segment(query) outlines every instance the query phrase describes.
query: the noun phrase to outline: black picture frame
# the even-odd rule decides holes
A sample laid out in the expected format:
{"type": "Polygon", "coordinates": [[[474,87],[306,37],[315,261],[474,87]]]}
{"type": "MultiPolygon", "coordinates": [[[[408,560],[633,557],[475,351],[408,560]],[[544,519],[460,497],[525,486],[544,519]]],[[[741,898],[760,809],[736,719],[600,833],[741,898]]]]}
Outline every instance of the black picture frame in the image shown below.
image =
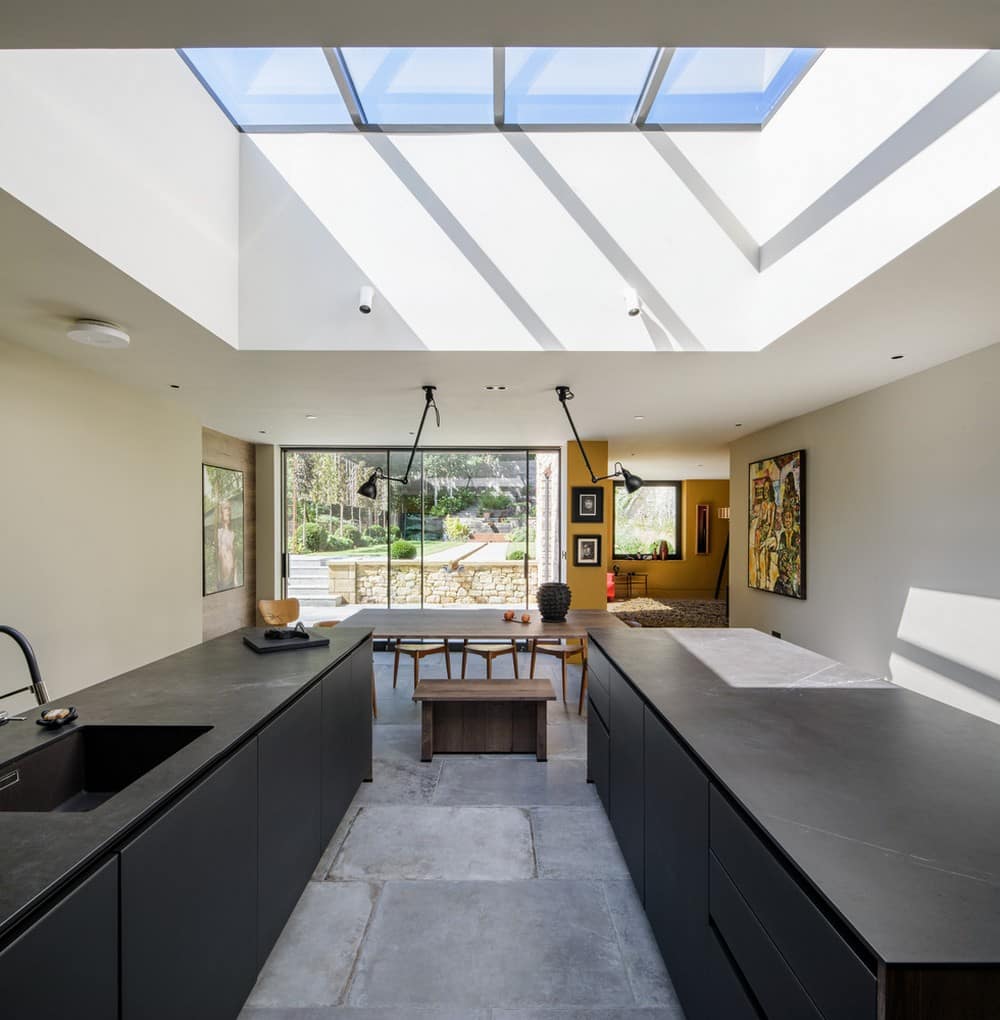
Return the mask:
{"type": "Polygon", "coordinates": [[[571,523],[596,524],[604,524],[604,492],[603,487],[582,487],[574,486],[571,490],[571,523]]]}
{"type": "Polygon", "coordinates": [[[573,539],[574,558],[573,562],[575,567],[595,567],[600,568],[602,564],[602,536],[598,534],[587,534],[585,535],[575,535],[573,539]]]}
{"type": "Polygon", "coordinates": [[[241,470],[211,464],[202,463],[202,597],[245,587],[245,537],[244,514],[245,503],[244,474],[241,470]],[[231,571],[224,569],[220,561],[223,545],[231,555],[231,571]],[[227,509],[227,519],[221,520],[223,503],[227,509]]]}

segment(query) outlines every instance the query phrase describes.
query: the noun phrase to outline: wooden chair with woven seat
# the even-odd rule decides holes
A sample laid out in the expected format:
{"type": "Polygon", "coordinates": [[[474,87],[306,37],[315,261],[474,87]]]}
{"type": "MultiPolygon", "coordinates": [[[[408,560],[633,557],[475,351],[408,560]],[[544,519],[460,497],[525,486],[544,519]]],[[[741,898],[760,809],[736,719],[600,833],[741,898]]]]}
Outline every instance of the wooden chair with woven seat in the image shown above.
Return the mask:
{"type": "Polygon", "coordinates": [[[504,655],[512,655],[514,679],[519,679],[518,659],[516,641],[512,640],[508,643],[480,643],[472,642],[468,639],[463,639],[461,677],[466,679],[468,655],[472,654],[484,658],[486,662],[486,679],[493,679],[492,666],[494,659],[504,655]]]}
{"type": "MultiPolygon", "coordinates": [[[[378,717],[377,699],[374,660],[374,658],[372,664],[371,687],[371,703],[373,716],[377,721],[378,717]]],[[[341,621],[335,620],[325,620],[316,622],[313,626],[324,628],[331,628],[336,626],[341,621]]]]}
{"type": "Polygon", "coordinates": [[[258,611],[265,624],[271,627],[285,626],[298,620],[300,615],[300,604],[298,598],[286,598],[284,599],[263,599],[258,601],[258,611]]]}
{"type": "Polygon", "coordinates": [[[588,673],[586,638],[572,639],[557,642],[540,638],[533,638],[531,648],[530,675],[534,678],[537,654],[553,655],[561,660],[562,697],[565,704],[567,696],[567,665],[570,659],[580,656],[582,665],[581,685],[578,710],[578,714],[582,714],[583,707],[587,689],[588,673]]]}
{"type": "Polygon", "coordinates": [[[444,655],[447,678],[452,679],[450,658],[446,639],[436,644],[418,643],[401,643],[398,639],[395,643],[393,673],[393,689],[397,686],[398,669],[401,655],[406,655],[413,659],[413,670],[414,690],[419,680],[419,664],[421,659],[431,655],[440,654],[444,655]]]}

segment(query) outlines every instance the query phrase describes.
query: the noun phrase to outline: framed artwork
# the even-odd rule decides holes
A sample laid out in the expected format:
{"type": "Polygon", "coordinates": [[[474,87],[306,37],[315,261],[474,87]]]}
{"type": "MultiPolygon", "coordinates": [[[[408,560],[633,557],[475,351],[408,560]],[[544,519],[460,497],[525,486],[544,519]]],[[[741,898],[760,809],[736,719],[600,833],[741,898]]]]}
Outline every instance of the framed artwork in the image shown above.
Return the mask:
{"type": "Polygon", "coordinates": [[[244,584],[244,477],[242,471],[203,464],[203,522],[202,535],[203,557],[203,596],[240,587],[244,584]]]}
{"type": "Polygon", "coordinates": [[[602,563],[601,548],[601,535],[577,535],[574,539],[574,566],[583,567],[600,567],[602,563]]]}
{"type": "Polygon", "coordinates": [[[805,450],[798,450],[750,463],[749,468],[748,515],[748,584],[750,588],[805,600],[805,450]]]}
{"type": "Polygon", "coordinates": [[[576,523],[590,523],[599,524],[604,522],[604,491],[602,487],[572,487],[571,496],[571,522],[576,523]]]}
{"type": "Polygon", "coordinates": [[[696,508],[696,555],[709,555],[709,532],[710,508],[708,504],[698,504],[696,508]]]}

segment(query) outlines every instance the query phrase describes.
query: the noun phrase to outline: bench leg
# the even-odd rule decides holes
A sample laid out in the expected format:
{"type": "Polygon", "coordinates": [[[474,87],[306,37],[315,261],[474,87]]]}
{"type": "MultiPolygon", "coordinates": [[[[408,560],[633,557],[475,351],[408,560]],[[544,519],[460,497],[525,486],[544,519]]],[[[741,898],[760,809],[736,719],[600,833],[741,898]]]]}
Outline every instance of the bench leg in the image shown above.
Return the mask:
{"type": "Polygon", "coordinates": [[[536,706],[536,759],[541,762],[547,761],[547,701],[539,701],[536,706]]]}
{"type": "Polygon", "coordinates": [[[421,762],[431,762],[433,755],[433,704],[424,700],[421,704],[421,762]]]}

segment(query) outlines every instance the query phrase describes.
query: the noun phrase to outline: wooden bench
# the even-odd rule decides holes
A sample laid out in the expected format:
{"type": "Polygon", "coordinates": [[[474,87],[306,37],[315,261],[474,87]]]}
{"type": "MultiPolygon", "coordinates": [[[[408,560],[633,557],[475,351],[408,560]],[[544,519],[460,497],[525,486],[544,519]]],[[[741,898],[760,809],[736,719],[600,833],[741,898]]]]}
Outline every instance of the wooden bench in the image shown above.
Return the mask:
{"type": "Polygon", "coordinates": [[[547,761],[546,725],[547,721],[547,702],[556,698],[550,680],[542,678],[459,681],[435,679],[419,681],[412,698],[421,703],[422,736],[421,761],[431,761],[434,753],[535,753],[538,761],[547,761]]]}

